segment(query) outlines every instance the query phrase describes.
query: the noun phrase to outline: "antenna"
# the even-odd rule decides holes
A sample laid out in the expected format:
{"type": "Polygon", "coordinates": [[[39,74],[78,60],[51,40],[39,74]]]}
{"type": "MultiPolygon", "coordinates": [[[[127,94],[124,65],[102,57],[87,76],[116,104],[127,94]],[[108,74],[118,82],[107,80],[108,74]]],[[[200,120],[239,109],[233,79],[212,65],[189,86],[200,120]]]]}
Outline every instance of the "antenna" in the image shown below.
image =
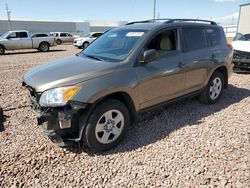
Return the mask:
{"type": "Polygon", "coordinates": [[[8,20],[9,32],[11,29],[11,23],[10,18],[11,12],[8,7],[8,4],[6,4],[6,9],[8,20]]]}
{"type": "Polygon", "coordinates": [[[153,16],[153,20],[155,20],[156,16],[156,0],[154,0],[154,7],[153,16]]]}

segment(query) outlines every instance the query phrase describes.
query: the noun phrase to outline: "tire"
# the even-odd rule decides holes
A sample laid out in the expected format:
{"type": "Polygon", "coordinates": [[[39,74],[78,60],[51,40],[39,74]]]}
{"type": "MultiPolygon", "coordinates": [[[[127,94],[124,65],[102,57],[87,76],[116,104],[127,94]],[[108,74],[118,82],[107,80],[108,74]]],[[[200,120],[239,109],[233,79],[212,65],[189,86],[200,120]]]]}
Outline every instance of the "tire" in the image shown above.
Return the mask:
{"type": "Polygon", "coordinates": [[[46,42],[42,42],[39,46],[38,50],[41,52],[45,52],[49,51],[49,44],[46,42]]]}
{"type": "Polygon", "coordinates": [[[224,86],[225,83],[223,74],[217,71],[215,71],[212,75],[206,87],[202,93],[201,93],[200,97],[200,101],[206,104],[212,104],[216,103],[220,99],[224,86]]]}
{"type": "Polygon", "coordinates": [[[5,54],[5,50],[4,46],[1,46],[0,44],[0,55],[4,55],[5,54]]]}
{"type": "Polygon", "coordinates": [[[84,49],[88,47],[89,45],[89,43],[88,42],[84,42],[82,48],[84,49]]]}
{"type": "Polygon", "coordinates": [[[59,39],[57,39],[56,42],[59,46],[60,45],[62,44],[62,41],[59,39]]]}
{"type": "Polygon", "coordinates": [[[119,100],[111,99],[107,99],[96,106],[92,113],[91,113],[89,118],[87,122],[87,125],[83,134],[83,141],[87,144],[89,148],[95,152],[99,152],[107,150],[112,148],[119,144],[123,139],[127,132],[130,124],[130,117],[129,112],[127,108],[124,103],[120,102],[119,100]]]}

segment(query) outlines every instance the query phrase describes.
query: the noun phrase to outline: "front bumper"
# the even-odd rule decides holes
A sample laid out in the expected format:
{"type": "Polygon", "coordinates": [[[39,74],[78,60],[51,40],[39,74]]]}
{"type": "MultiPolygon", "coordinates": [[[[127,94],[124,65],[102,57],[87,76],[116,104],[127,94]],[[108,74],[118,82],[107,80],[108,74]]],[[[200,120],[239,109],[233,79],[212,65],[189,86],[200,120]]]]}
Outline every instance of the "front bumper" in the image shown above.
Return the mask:
{"type": "Polygon", "coordinates": [[[79,47],[83,46],[83,42],[75,41],[73,43],[74,46],[79,47]]]}
{"type": "Polygon", "coordinates": [[[233,59],[234,69],[233,68],[234,72],[250,72],[250,59],[233,59]]]}
{"type": "Polygon", "coordinates": [[[82,136],[83,126],[80,122],[80,114],[82,114],[87,105],[87,104],[82,103],[74,101],[71,101],[66,105],[62,107],[46,108],[40,106],[38,102],[40,98],[40,94],[35,92],[35,90],[31,88],[23,83],[23,84],[30,92],[29,96],[30,100],[31,106],[35,113],[37,118],[37,123],[39,126],[50,139],[52,141],[61,147],[70,146],[76,142],[80,141],[82,136]]]}
{"type": "Polygon", "coordinates": [[[235,50],[233,56],[234,72],[250,72],[250,52],[246,52],[240,51],[235,50]]]}

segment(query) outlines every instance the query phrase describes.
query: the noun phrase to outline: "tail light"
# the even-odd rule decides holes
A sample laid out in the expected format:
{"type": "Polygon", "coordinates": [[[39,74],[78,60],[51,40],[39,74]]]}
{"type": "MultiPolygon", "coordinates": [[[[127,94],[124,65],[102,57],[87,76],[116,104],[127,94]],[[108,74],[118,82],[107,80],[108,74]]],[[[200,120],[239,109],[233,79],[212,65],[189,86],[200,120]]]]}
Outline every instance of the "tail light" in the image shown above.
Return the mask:
{"type": "Polygon", "coordinates": [[[227,47],[231,50],[233,50],[233,46],[231,44],[227,44],[227,47]]]}

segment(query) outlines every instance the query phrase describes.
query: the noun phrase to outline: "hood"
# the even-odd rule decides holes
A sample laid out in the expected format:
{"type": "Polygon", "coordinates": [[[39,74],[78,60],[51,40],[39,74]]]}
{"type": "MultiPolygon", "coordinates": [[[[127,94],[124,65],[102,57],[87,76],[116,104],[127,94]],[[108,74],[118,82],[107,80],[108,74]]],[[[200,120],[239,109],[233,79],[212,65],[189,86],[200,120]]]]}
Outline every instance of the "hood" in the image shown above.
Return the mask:
{"type": "Polygon", "coordinates": [[[234,50],[236,50],[246,52],[250,52],[250,41],[234,41],[230,44],[232,44],[234,50]]]}
{"type": "Polygon", "coordinates": [[[86,40],[88,38],[84,37],[79,37],[74,40],[77,41],[86,40]]]}
{"type": "Polygon", "coordinates": [[[93,60],[86,57],[72,56],[67,58],[46,64],[37,67],[32,69],[26,73],[23,77],[23,81],[29,86],[33,88],[38,92],[42,92],[48,89],[57,87],[73,85],[78,83],[104,75],[109,73],[113,71],[113,69],[119,64],[109,62],[93,60]]]}

